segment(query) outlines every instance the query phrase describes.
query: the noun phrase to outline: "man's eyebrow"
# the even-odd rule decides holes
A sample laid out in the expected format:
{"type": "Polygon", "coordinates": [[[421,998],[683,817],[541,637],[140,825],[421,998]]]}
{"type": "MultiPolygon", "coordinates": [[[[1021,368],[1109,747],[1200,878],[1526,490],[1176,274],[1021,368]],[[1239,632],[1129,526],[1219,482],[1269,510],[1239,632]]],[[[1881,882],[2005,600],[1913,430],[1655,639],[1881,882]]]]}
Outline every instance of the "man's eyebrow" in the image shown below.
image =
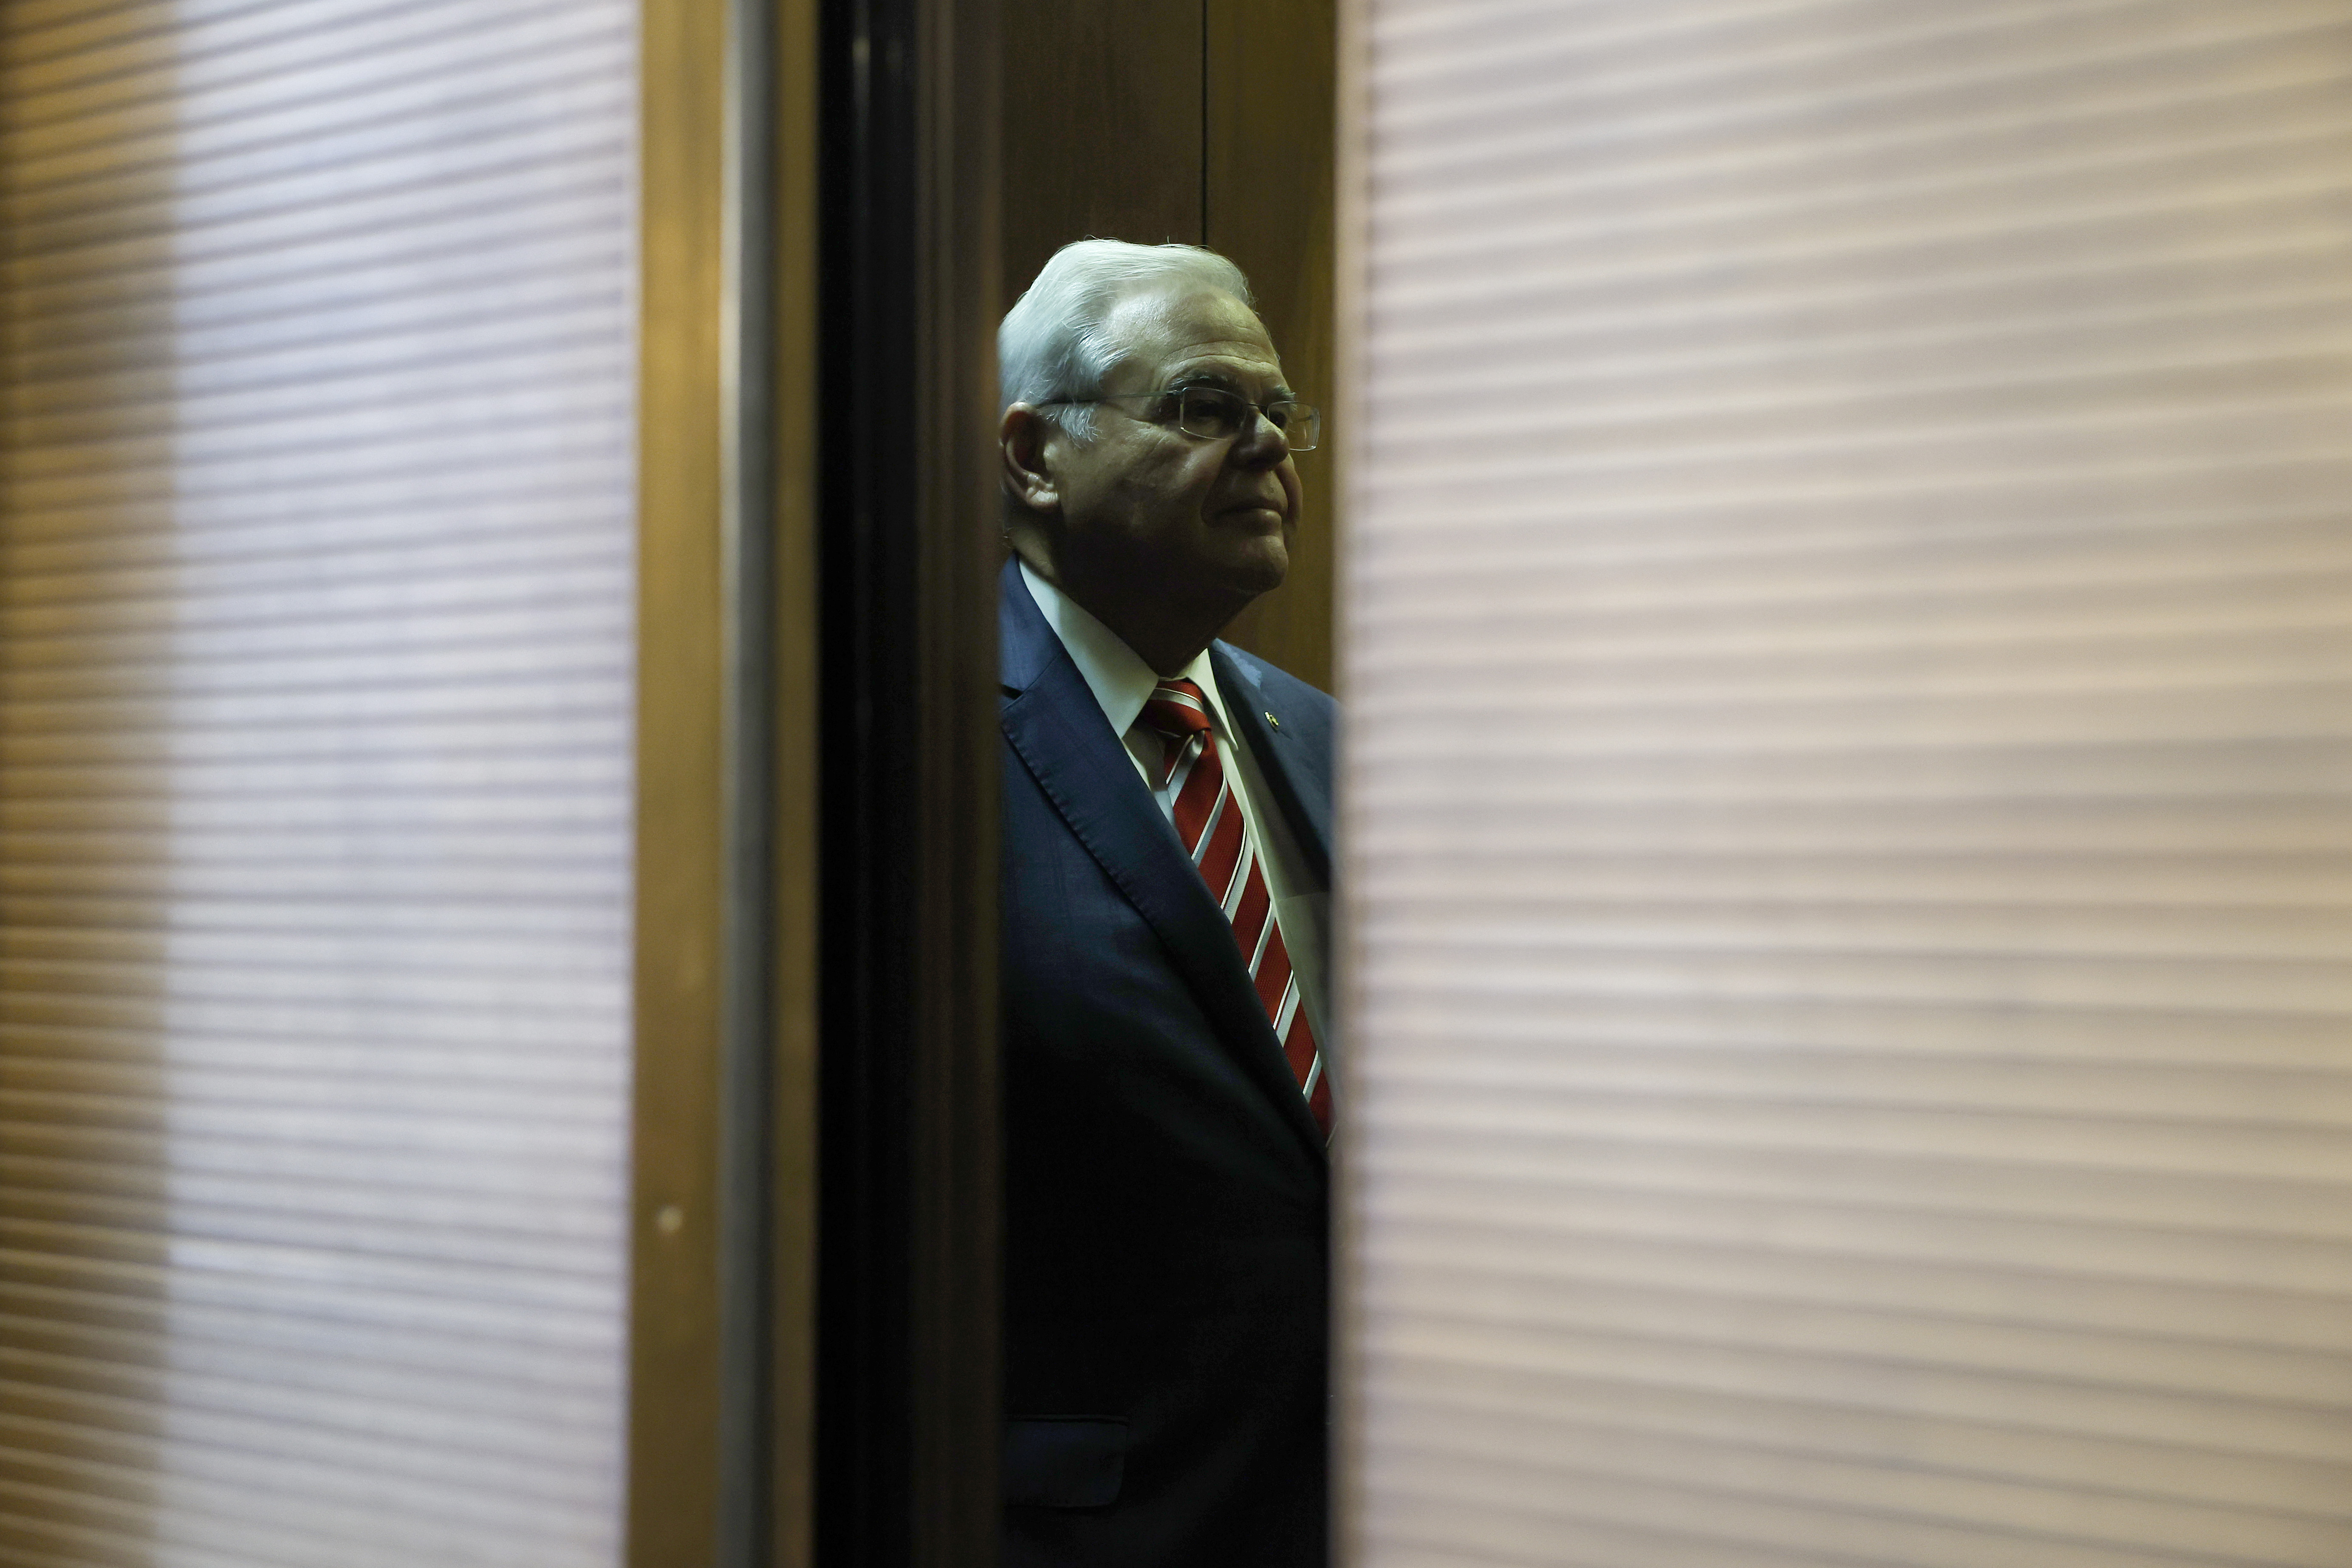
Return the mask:
{"type": "MultiPolygon", "coordinates": [[[[1211,367],[1202,367],[1177,374],[1168,384],[1169,391],[1197,385],[1211,385],[1248,397],[1250,392],[1241,379],[1230,373],[1211,367]]],[[[1265,395],[1264,401],[1270,402],[1295,399],[1295,394],[1285,384],[1278,384],[1265,395]]]]}

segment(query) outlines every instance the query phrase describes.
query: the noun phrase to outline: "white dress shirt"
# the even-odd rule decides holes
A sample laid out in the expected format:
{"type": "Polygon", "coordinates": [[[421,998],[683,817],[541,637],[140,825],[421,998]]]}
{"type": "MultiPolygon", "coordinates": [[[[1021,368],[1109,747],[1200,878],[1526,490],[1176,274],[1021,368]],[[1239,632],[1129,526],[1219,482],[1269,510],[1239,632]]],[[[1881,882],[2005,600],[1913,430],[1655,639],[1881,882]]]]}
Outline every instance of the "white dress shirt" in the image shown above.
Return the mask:
{"type": "MultiPolygon", "coordinates": [[[[1314,886],[1290,828],[1278,811],[1261,810],[1259,803],[1273,801],[1257,762],[1234,730],[1205,650],[1179,674],[1198,685],[1205,695],[1227,782],[1241,804],[1245,825],[1259,852],[1274,910],[1308,1016],[1318,1041],[1328,1041],[1326,1000],[1328,889],[1314,886]]],[[[1145,786],[1173,821],[1174,794],[1154,784],[1166,754],[1161,735],[1138,720],[1160,677],[1109,628],[1023,562],[1021,574],[1039,609],[1072,658],[1115,733],[1121,739],[1145,786]]]]}

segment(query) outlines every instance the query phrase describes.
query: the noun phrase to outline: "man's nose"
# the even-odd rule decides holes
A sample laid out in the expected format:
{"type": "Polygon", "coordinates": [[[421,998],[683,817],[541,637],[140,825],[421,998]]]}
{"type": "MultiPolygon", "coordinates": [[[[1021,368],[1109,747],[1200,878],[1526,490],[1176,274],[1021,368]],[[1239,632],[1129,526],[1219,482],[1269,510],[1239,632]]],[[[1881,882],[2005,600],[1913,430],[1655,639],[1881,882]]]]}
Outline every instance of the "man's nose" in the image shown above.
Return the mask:
{"type": "Polygon", "coordinates": [[[1261,468],[1276,466],[1289,455],[1289,447],[1283,431],[1260,410],[1254,407],[1250,410],[1249,423],[1235,439],[1232,454],[1233,460],[1245,467],[1261,468]]]}

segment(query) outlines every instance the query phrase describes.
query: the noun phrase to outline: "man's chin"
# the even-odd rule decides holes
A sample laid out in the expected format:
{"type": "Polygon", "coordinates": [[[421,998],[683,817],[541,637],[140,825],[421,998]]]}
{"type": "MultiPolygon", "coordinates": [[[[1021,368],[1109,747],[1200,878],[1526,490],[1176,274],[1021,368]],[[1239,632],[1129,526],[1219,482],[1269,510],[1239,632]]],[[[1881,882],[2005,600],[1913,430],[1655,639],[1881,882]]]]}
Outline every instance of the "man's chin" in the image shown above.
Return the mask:
{"type": "Polygon", "coordinates": [[[1281,586],[1286,577],[1288,563],[1286,543],[1278,536],[1254,542],[1257,548],[1236,551],[1224,564],[1223,577],[1234,591],[1252,599],[1281,586]]]}

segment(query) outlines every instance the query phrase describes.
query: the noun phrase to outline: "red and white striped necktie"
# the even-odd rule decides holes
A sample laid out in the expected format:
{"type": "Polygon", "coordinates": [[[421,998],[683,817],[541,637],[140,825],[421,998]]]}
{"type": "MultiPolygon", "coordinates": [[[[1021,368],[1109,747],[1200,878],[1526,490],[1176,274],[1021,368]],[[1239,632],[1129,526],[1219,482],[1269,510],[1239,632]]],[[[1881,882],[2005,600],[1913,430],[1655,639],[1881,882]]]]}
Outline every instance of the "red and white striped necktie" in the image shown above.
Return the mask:
{"type": "Polygon", "coordinates": [[[1231,924],[1239,950],[1312,1116],[1328,1142],[1333,1126],[1330,1089],[1322,1073],[1319,1051],[1273,907],[1258,850],[1224,773],[1203,692],[1189,679],[1162,679],[1142,709],[1141,721],[1163,738],[1167,748],[1158,787],[1174,792],[1173,820],[1181,839],[1231,924]]]}

